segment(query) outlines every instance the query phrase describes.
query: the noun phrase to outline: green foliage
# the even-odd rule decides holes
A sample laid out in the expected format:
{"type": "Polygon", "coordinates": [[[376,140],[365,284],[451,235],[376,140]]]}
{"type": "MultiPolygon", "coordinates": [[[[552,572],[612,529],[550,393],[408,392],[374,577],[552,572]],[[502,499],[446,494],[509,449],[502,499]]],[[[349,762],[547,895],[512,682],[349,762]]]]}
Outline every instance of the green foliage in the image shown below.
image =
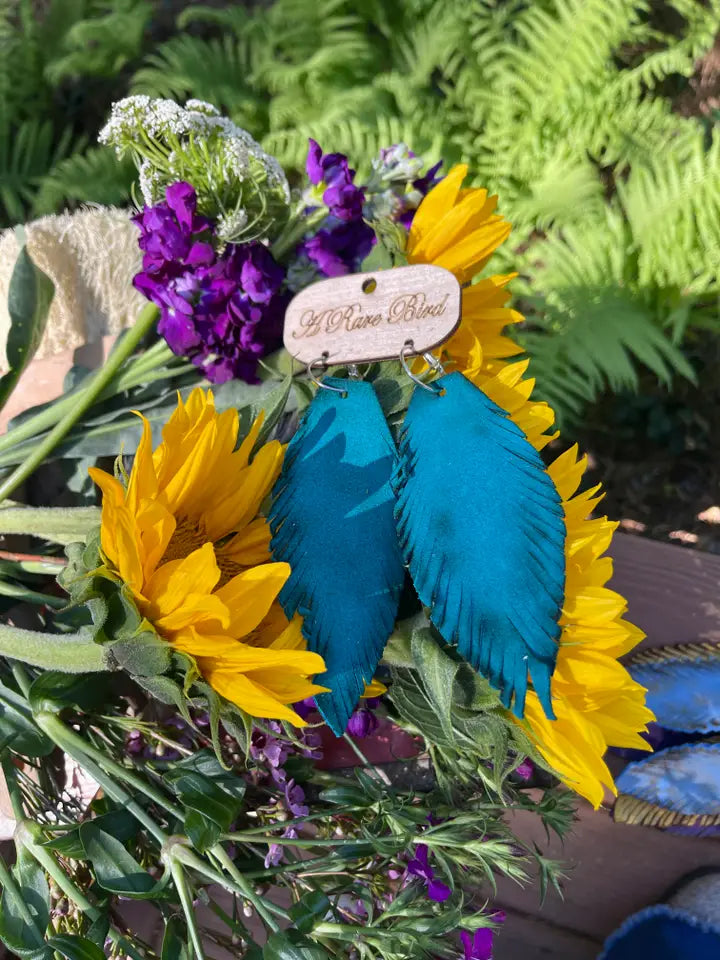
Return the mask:
{"type": "Polygon", "coordinates": [[[548,769],[520,726],[513,722],[491,686],[445,644],[423,614],[418,614],[414,619],[400,623],[384,654],[384,662],[390,665],[392,677],[390,698],[402,722],[422,735],[432,756],[438,781],[449,797],[455,796],[466,784],[481,780],[489,792],[502,797],[506,779],[526,756],[548,769]]]}
{"type": "Polygon", "coordinates": [[[35,266],[25,248],[24,234],[19,227],[21,247],[12,275],[8,295],[8,308],[11,324],[6,343],[7,360],[9,368],[8,372],[0,378],[0,409],[4,406],[22,372],[35,354],[44,333],[49,309],[54,293],[54,286],[51,280],[35,266]]]}
{"type": "Polygon", "coordinates": [[[499,193],[501,211],[515,224],[511,245],[491,262],[491,269],[519,270],[515,300],[529,320],[518,334],[531,358],[540,394],[571,418],[606,385],[615,390],[637,387],[636,363],[643,363],[667,384],[674,374],[693,375],[678,346],[686,327],[715,319],[716,267],[719,244],[720,140],[706,122],[673,111],[673,96],[686,88],[698,59],[712,47],[720,4],[618,0],[541,0],[530,5],[519,0],[408,0],[390,5],[372,1],[359,5],[341,0],[277,0],[255,11],[190,7],[180,17],[180,26],[203,27],[203,37],[184,35],[161,45],[134,78],[136,91],[180,98],[193,95],[218,103],[289,168],[302,169],[309,135],[329,149],[346,151],[362,176],[380,147],[402,140],[429,158],[468,162],[476,182],[499,193]],[[203,69],[211,55],[215,70],[203,69]]]}
{"type": "Polygon", "coordinates": [[[0,226],[24,221],[35,215],[59,210],[69,201],[119,202],[126,199],[130,182],[130,168],[115,165],[111,171],[112,151],[90,147],[86,158],[83,154],[106,116],[110,101],[121,94],[125,81],[122,71],[143,52],[147,23],[156,3],[145,0],[52,0],[39,6],[31,0],[0,0],[0,226]]]}
{"type": "Polygon", "coordinates": [[[52,0],[41,17],[28,0],[0,0],[0,214],[6,223],[84,200],[123,202],[131,173],[105,149],[89,145],[113,101],[129,91],[184,100],[193,96],[213,103],[249,132],[292,173],[302,171],[309,135],[328,149],[346,151],[362,178],[379,148],[402,140],[430,160],[467,161],[475,181],[500,194],[500,209],[515,225],[510,243],[490,261],[493,271],[516,270],[515,303],[528,320],[516,333],[530,356],[539,391],[569,420],[603,389],[635,389],[638,363],[647,366],[665,384],[675,375],[693,376],[680,348],[684,334],[694,326],[717,326],[717,256],[720,249],[720,142],[712,116],[685,116],[676,107],[680,94],[687,95],[698,60],[712,48],[720,10],[720,0],[499,0],[366,0],[276,0],[268,4],[189,5],[178,16],[176,34],[161,42],[157,27],[145,29],[160,4],[146,0],[52,0]],[[88,76],[103,82],[92,97],[88,76]]]}

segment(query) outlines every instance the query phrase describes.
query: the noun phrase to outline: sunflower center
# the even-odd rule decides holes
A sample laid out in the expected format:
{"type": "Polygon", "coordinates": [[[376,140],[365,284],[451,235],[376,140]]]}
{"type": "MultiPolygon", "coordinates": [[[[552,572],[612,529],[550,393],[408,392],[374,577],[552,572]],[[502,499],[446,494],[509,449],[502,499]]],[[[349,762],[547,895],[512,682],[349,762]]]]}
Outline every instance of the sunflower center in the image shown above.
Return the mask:
{"type": "MultiPolygon", "coordinates": [[[[208,542],[208,537],[202,528],[195,521],[184,518],[178,521],[174,532],[161,559],[159,566],[173,560],[183,559],[208,542]]],[[[223,551],[215,548],[215,556],[221,575],[220,579],[215,590],[223,586],[246,568],[223,555],[223,551]]]]}
{"type": "Polygon", "coordinates": [[[196,523],[186,518],[178,521],[174,532],[160,561],[160,565],[170,561],[183,559],[206,543],[208,539],[204,532],[200,529],[196,523]]]}

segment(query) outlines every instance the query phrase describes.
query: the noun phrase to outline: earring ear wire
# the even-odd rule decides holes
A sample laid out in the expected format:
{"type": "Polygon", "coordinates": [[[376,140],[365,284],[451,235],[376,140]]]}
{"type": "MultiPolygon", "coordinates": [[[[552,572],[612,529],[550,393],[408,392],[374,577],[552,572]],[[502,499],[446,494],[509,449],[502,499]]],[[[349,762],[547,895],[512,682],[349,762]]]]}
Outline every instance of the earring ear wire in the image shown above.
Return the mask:
{"type": "Polygon", "coordinates": [[[313,372],[313,367],[321,363],[324,371],[327,371],[327,361],[329,357],[329,353],[323,353],[320,357],[310,362],[307,366],[307,373],[309,378],[318,388],[342,394],[346,396],[346,391],[341,388],[329,385],[324,383],[315,376],[313,372]]]}
{"type": "MultiPolygon", "coordinates": [[[[442,395],[443,391],[441,387],[435,383],[427,383],[411,371],[408,365],[406,356],[419,356],[414,350],[414,344],[412,340],[408,340],[401,348],[399,358],[404,371],[409,378],[417,385],[430,392],[437,395],[442,395]]],[[[433,371],[441,375],[445,374],[444,368],[441,362],[429,352],[422,354],[424,360],[433,371]]]]}

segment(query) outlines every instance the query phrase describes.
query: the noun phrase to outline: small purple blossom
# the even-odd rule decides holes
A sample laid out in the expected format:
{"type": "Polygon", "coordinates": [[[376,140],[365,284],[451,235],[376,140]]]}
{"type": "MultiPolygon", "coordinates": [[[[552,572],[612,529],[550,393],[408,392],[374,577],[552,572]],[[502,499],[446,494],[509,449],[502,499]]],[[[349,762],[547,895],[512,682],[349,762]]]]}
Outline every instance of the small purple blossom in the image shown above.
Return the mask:
{"type": "Polygon", "coordinates": [[[364,199],[364,190],[354,184],[355,171],[349,168],[347,157],[340,153],[323,154],[319,144],[310,138],[306,167],[309,180],[316,186],[324,184],[326,188],[323,194],[323,201],[329,209],[332,216],[343,222],[349,222],[361,218],[364,199]]]}
{"type": "Polygon", "coordinates": [[[303,720],[308,720],[308,718],[318,711],[314,698],[310,697],[298,702],[299,703],[294,704],[294,709],[303,720]]]}
{"type": "MultiPolygon", "coordinates": [[[[466,931],[461,931],[460,938],[464,948],[464,960],[492,960],[494,929],[487,927],[480,927],[472,934],[466,931]]],[[[503,911],[497,911],[490,917],[497,924],[504,922],[506,916],[503,911]]]]}
{"type": "Polygon", "coordinates": [[[302,802],[305,800],[305,793],[301,786],[295,783],[293,778],[285,784],[285,802],[288,810],[292,813],[294,817],[303,817],[309,814],[309,807],[302,802]]]}
{"type": "Polygon", "coordinates": [[[327,277],[335,277],[354,272],[359,268],[361,262],[371,251],[375,238],[373,229],[359,218],[352,222],[340,223],[330,228],[323,228],[302,244],[300,252],[305,254],[309,260],[315,264],[320,273],[327,277]]]}
{"type": "MultiPolygon", "coordinates": [[[[289,744],[271,734],[255,729],[252,735],[249,751],[252,758],[259,766],[264,766],[267,772],[275,783],[283,784],[287,781],[284,765],[290,753],[289,744]]],[[[270,721],[269,728],[276,733],[280,732],[279,724],[270,721]]]]}
{"type": "Polygon", "coordinates": [[[435,872],[429,864],[429,852],[426,844],[416,844],[415,849],[415,858],[408,862],[407,871],[409,875],[418,877],[425,882],[429,898],[437,902],[445,902],[451,895],[451,888],[442,882],[435,879],[435,872]]]}

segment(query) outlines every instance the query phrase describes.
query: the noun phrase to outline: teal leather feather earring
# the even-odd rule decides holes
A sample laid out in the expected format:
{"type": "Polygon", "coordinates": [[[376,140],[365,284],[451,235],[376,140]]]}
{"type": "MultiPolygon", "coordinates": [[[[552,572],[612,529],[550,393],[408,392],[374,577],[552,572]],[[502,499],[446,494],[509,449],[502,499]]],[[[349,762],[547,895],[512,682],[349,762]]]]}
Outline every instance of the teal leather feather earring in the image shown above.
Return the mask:
{"type": "Polygon", "coordinates": [[[553,718],[550,683],[556,660],[565,583],[565,525],[561,499],[538,454],[509,415],[459,372],[447,374],[430,354],[424,357],[442,376],[428,384],[413,375],[406,364],[406,354],[414,352],[410,341],[399,357],[408,375],[418,384],[408,409],[399,443],[399,464],[393,481],[397,497],[395,512],[401,546],[418,596],[429,609],[430,618],[447,643],[456,644],[460,654],[500,692],[503,704],[522,718],[529,679],[548,717],[553,718]]]}
{"type": "Polygon", "coordinates": [[[389,482],[396,465],[396,450],[373,387],[360,380],[325,378],[287,449],[282,472],[276,484],[270,518],[273,557],[290,563],[291,574],[279,597],[288,618],[300,612],[309,649],[323,656],[327,670],[315,679],[331,691],[315,697],[319,710],[334,733],[341,736],[365,686],[371,680],[393,628],[404,578],[404,568],[393,517],[394,496],[389,482]]]}

